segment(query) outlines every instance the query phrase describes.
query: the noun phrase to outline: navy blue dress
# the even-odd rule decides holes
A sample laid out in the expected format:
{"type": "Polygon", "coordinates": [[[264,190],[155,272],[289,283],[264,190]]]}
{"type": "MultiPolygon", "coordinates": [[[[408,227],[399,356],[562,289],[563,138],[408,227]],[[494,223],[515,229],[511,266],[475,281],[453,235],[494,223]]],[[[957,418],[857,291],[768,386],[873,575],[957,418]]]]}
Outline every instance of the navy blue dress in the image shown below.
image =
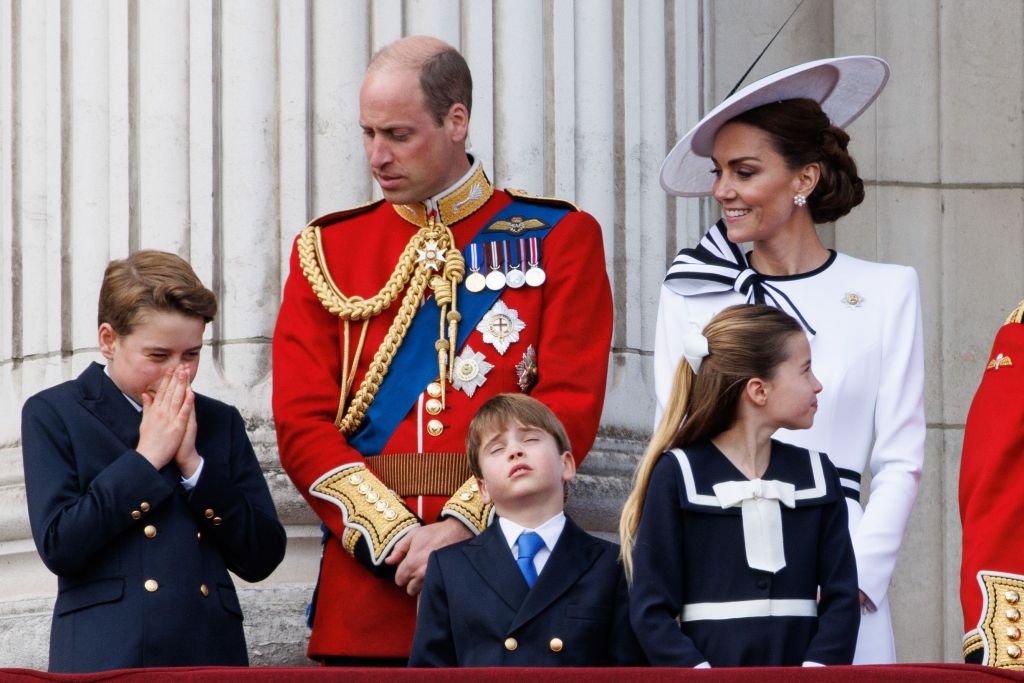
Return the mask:
{"type": "Polygon", "coordinates": [[[860,615],[855,559],[847,525],[847,510],[837,472],[826,456],[772,440],[771,461],[762,479],[789,482],[795,487],[795,508],[780,505],[785,566],[776,572],[757,570],[748,566],[740,507],[722,508],[712,487],[719,482],[747,480],[710,441],[665,453],[655,467],[648,488],[634,551],[634,575],[630,593],[630,618],[651,665],[692,667],[707,661],[713,667],[746,666],[799,666],[806,661],[829,665],[852,663],[860,615]]]}

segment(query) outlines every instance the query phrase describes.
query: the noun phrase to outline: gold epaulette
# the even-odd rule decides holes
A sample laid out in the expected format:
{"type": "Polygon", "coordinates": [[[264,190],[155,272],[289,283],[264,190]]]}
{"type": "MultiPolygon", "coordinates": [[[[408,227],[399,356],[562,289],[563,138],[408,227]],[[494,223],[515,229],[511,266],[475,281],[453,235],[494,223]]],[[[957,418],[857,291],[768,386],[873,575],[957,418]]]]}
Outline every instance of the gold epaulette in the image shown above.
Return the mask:
{"type": "Polygon", "coordinates": [[[1021,301],[1015,309],[1009,315],[1004,324],[1017,323],[1022,323],[1024,320],[1024,301],[1021,301]]]}
{"type": "Polygon", "coordinates": [[[478,534],[484,531],[493,520],[494,512],[493,505],[484,501],[475,478],[469,478],[442,507],[441,517],[454,517],[467,526],[473,533],[478,534]]]}
{"type": "Polygon", "coordinates": [[[566,200],[554,197],[539,196],[530,194],[522,190],[507,188],[504,191],[514,199],[526,202],[556,206],[560,208],[566,208],[575,211],[580,211],[579,207],[573,203],[566,200]]]}
{"type": "MultiPolygon", "coordinates": [[[[977,630],[984,650],[982,664],[998,668],[1024,670],[1024,654],[1022,636],[1022,612],[1024,605],[1020,600],[1024,594],[1024,576],[996,572],[978,571],[977,579],[983,594],[982,614],[977,630]]],[[[966,655],[968,645],[966,637],[963,647],[966,655]]]]}
{"type": "Polygon", "coordinates": [[[341,540],[346,551],[354,556],[356,544],[360,537],[366,541],[373,564],[379,566],[390,553],[395,543],[407,533],[420,525],[418,520],[397,495],[381,483],[379,479],[361,463],[351,463],[327,472],[313,483],[309,490],[312,495],[335,504],[341,509],[345,530],[341,540]]]}
{"type": "Polygon", "coordinates": [[[369,211],[383,203],[384,199],[378,199],[347,209],[326,214],[310,221],[307,226],[321,227],[339,222],[344,219],[364,213],[369,211]]]}

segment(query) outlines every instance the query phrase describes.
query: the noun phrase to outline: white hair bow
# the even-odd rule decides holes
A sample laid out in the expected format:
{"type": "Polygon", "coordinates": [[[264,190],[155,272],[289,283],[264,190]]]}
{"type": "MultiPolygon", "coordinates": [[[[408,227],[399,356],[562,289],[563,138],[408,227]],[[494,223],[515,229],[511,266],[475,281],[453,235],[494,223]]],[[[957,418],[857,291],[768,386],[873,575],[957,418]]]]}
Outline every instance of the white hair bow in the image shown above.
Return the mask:
{"type": "Polygon", "coordinates": [[[709,355],[708,339],[701,332],[696,329],[692,329],[685,333],[682,339],[683,345],[683,355],[695,374],[699,371],[703,359],[709,355]]]}

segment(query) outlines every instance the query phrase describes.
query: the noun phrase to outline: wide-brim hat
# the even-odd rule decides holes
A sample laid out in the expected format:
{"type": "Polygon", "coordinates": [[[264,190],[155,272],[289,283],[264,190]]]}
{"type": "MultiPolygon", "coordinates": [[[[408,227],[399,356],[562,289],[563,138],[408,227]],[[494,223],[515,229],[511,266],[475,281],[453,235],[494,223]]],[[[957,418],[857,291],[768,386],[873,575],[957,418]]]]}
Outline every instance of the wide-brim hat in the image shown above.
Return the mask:
{"type": "Polygon", "coordinates": [[[876,99],[889,78],[890,68],[885,60],[872,56],[845,56],[809,62],[782,70],[759,80],[734,93],[710,112],[676,144],[663,162],[660,173],[660,185],[671,195],[690,197],[711,194],[714,179],[708,159],[712,156],[714,139],[720,127],[733,118],[747,111],[772,102],[804,98],[816,100],[835,126],[843,128],[852,122],[876,99]]]}

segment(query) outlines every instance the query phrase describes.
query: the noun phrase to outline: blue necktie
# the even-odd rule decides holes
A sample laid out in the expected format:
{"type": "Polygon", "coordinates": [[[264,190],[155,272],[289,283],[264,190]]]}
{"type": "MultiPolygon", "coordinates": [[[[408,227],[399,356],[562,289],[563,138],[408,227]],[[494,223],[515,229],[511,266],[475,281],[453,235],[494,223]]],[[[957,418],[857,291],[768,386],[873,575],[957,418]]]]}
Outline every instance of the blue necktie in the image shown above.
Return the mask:
{"type": "Polygon", "coordinates": [[[518,552],[517,563],[522,574],[528,586],[532,588],[537,579],[537,572],[533,561],[536,554],[545,544],[541,536],[535,532],[528,531],[521,533],[518,539],[518,552]]]}

